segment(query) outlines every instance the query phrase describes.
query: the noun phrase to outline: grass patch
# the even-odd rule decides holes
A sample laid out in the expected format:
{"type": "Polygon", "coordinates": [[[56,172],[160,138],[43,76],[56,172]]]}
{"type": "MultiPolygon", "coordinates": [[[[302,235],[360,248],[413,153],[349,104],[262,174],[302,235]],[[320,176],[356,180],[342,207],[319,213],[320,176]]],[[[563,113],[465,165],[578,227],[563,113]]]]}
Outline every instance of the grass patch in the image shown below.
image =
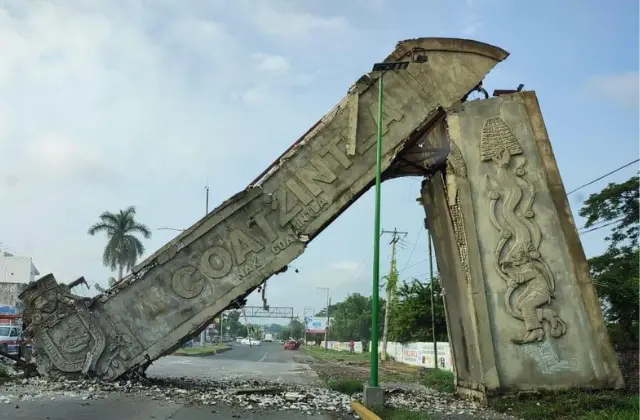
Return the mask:
{"type": "Polygon", "coordinates": [[[375,413],[380,417],[385,420],[428,420],[433,419],[431,415],[423,411],[414,411],[406,409],[384,408],[382,409],[375,410],[375,413]]]}
{"type": "Polygon", "coordinates": [[[223,352],[231,348],[229,346],[224,344],[219,345],[199,347],[193,347],[181,348],[174,352],[173,355],[190,356],[203,356],[214,355],[220,352],[223,352]]]}
{"type": "Polygon", "coordinates": [[[329,379],[327,382],[327,387],[332,390],[345,394],[350,395],[363,391],[364,382],[360,380],[349,378],[343,379],[329,379]]]}
{"type": "Polygon", "coordinates": [[[335,362],[343,362],[347,361],[360,362],[367,362],[371,359],[369,353],[350,353],[347,351],[341,351],[326,349],[320,346],[301,346],[300,349],[303,353],[316,357],[320,359],[335,362]]]}
{"type": "Polygon", "coordinates": [[[444,393],[452,393],[455,391],[454,380],[454,374],[450,371],[439,369],[426,369],[425,376],[421,379],[421,383],[427,387],[432,388],[444,393]]]}
{"type": "Polygon", "coordinates": [[[549,392],[518,396],[495,398],[490,401],[490,408],[500,412],[515,415],[525,420],[541,419],[556,420],[638,420],[639,396],[619,391],[575,391],[549,392]]]}

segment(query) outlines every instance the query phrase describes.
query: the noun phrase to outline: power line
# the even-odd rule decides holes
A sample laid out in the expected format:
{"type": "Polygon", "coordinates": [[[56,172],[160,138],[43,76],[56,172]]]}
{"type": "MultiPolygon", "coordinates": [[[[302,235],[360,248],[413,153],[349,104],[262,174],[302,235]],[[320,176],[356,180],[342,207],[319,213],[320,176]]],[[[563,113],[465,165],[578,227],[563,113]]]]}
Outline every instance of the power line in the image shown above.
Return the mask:
{"type": "Polygon", "coordinates": [[[629,166],[640,161],[640,159],[635,159],[635,160],[628,163],[620,167],[619,167],[612,171],[595,179],[580,186],[574,189],[567,193],[567,196],[587,186],[594,184],[594,183],[603,179],[629,166]]]}
{"type": "Polygon", "coordinates": [[[617,223],[623,219],[624,218],[619,218],[604,224],[588,229],[585,230],[584,228],[582,229],[578,232],[580,235],[598,230],[609,226],[617,223]]]}
{"type": "MultiPolygon", "coordinates": [[[[416,248],[418,242],[420,238],[421,234],[423,230],[424,229],[420,228],[417,236],[416,239],[412,245],[412,248],[406,263],[405,264],[401,271],[405,270],[410,262],[416,248]]],[[[421,222],[421,226],[422,228],[422,224],[421,222]]]]}

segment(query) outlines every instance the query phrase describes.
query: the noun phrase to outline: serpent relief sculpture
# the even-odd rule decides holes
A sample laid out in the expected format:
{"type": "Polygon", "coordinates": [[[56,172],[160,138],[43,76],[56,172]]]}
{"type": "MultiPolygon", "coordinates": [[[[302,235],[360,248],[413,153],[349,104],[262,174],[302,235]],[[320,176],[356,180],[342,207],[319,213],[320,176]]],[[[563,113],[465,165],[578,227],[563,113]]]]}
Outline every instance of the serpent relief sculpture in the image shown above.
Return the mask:
{"type": "Polygon", "coordinates": [[[495,167],[494,175],[486,175],[486,179],[490,204],[490,217],[493,225],[500,234],[500,239],[494,251],[494,268],[507,286],[504,301],[508,314],[523,322],[523,330],[516,336],[512,337],[512,343],[524,344],[542,341],[546,335],[544,323],[550,325],[549,334],[556,339],[565,334],[567,326],[551,305],[554,298],[555,282],[553,273],[539,251],[541,240],[541,230],[535,219],[535,213],[532,207],[535,199],[535,188],[527,176],[525,168],[528,160],[523,156],[523,150],[512,131],[502,118],[494,117],[486,120],[483,125],[480,146],[481,160],[495,167]]]}

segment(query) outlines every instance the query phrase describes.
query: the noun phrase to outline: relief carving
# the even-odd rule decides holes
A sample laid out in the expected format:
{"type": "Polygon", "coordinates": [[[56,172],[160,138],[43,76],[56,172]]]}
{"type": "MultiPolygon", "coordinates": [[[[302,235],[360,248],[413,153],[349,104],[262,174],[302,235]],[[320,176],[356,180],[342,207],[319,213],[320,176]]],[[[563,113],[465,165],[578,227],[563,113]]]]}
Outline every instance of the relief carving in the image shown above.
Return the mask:
{"type": "Polygon", "coordinates": [[[489,211],[491,222],[500,234],[500,239],[494,251],[494,268],[507,285],[507,290],[504,297],[506,308],[510,315],[524,323],[523,331],[511,340],[518,345],[542,341],[546,335],[543,322],[549,324],[551,337],[558,338],[566,333],[566,324],[551,306],[554,297],[555,283],[554,275],[539,251],[541,229],[534,219],[535,214],[532,207],[536,193],[532,184],[526,177],[525,167],[527,162],[523,155],[523,150],[512,131],[500,117],[493,117],[484,122],[480,144],[480,155],[483,162],[492,163],[496,169],[495,177],[486,176],[489,200],[489,211]],[[526,194],[528,198],[523,202],[526,194]]]}
{"type": "Polygon", "coordinates": [[[452,141],[450,141],[450,151],[446,163],[444,185],[448,208],[452,222],[455,239],[467,283],[469,283],[471,278],[471,273],[469,265],[468,243],[465,232],[464,221],[458,191],[458,179],[467,179],[467,168],[463,157],[457,145],[452,141]]]}
{"type": "Polygon", "coordinates": [[[580,370],[580,364],[579,359],[574,357],[570,360],[561,360],[556,352],[548,341],[544,340],[545,341],[527,344],[522,346],[525,353],[535,361],[541,373],[546,375],[559,373],[567,370],[575,372],[580,370]]]}
{"type": "Polygon", "coordinates": [[[121,323],[114,324],[109,316],[109,322],[111,325],[108,336],[108,344],[100,361],[97,372],[103,379],[110,380],[116,379],[122,373],[128,369],[127,362],[141,353],[143,349],[138,341],[125,325],[121,323]]]}
{"type": "Polygon", "coordinates": [[[58,285],[53,275],[48,275],[26,288],[20,297],[27,307],[23,315],[26,336],[33,337],[37,355],[44,362],[38,364],[47,370],[54,369],[63,372],[81,372],[85,374],[94,367],[105,348],[105,335],[95,321],[87,306],[87,300],[71,294],[68,288],[64,285],[58,285]]]}
{"type": "Polygon", "coordinates": [[[179,296],[185,299],[190,299],[199,295],[204,290],[204,280],[200,275],[196,267],[189,265],[177,269],[173,274],[171,281],[172,290],[179,296]]]}

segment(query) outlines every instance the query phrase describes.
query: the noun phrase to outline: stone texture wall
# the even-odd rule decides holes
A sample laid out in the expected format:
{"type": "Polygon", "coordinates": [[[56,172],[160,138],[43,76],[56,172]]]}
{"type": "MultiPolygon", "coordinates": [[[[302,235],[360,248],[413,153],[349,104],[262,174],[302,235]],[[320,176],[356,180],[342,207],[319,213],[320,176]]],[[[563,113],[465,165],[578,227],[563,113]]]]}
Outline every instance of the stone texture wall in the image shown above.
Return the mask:
{"type": "Polygon", "coordinates": [[[622,379],[588,270],[588,264],[578,236],[535,94],[530,91],[483,100],[469,101],[447,112],[446,125],[450,148],[445,177],[435,175],[424,192],[427,213],[434,236],[439,267],[443,275],[448,324],[461,331],[449,330],[456,365],[457,385],[474,393],[495,393],[536,389],[564,389],[576,387],[608,388],[621,386],[622,379]]]}

